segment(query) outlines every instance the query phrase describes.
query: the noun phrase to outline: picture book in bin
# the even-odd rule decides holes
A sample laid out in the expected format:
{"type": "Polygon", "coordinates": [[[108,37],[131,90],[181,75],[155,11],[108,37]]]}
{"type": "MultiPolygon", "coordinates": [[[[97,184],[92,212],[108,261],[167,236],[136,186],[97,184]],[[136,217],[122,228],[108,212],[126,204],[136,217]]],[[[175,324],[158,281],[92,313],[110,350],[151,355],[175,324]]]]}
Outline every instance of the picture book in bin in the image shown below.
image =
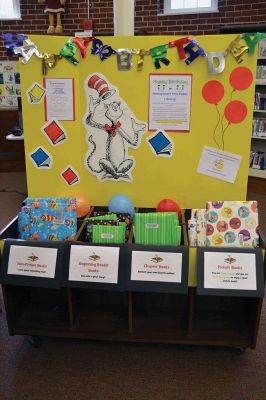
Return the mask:
{"type": "Polygon", "coordinates": [[[77,223],[76,202],[76,198],[29,198],[25,200],[25,205],[22,207],[18,217],[20,238],[26,240],[51,240],[55,241],[74,240],[77,230],[77,223]]]}
{"type": "Polygon", "coordinates": [[[209,246],[232,247],[239,247],[254,248],[259,246],[258,219],[258,205],[257,201],[218,201],[214,202],[207,202],[207,212],[206,216],[207,222],[206,227],[207,241],[206,245],[209,246]]]}

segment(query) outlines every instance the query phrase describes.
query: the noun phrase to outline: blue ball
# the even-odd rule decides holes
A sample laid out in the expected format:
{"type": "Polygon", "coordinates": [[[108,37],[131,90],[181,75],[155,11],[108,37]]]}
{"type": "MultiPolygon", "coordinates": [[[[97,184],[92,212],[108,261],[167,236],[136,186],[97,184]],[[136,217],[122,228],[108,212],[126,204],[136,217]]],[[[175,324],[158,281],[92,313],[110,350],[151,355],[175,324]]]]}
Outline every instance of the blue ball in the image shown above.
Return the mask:
{"type": "Polygon", "coordinates": [[[113,196],[109,202],[108,207],[109,211],[116,213],[125,213],[130,214],[131,218],[133,222],[135,210],[132,202],[129,198],[121,194],[117,195],[113,196]]]}

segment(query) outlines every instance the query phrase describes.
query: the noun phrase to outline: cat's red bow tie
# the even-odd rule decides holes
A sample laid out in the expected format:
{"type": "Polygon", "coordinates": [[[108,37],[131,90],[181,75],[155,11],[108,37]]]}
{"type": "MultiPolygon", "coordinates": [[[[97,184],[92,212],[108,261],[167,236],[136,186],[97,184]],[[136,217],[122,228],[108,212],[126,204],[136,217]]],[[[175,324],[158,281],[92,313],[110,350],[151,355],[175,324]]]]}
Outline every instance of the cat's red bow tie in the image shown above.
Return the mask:
{"type": "Polygon", "coordinates": [[[107,132],[112,134],[113,138],[116,134],[116,129],[120,127],[121,127],[121,123],[118,121],[115,126],[112,126],[112,128],[109,124],[105,124],[105,128],[107,132]]]}

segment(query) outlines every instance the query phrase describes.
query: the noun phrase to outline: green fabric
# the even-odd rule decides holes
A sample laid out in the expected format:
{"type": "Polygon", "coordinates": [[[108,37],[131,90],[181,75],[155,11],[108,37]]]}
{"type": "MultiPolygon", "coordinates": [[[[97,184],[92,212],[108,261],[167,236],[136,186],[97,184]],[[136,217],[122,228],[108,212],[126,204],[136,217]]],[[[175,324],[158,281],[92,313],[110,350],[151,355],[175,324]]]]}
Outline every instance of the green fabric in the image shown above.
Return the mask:
{"type": "Polygon", "coordinates": [[[156,245],[179,245],[181,240],[181,227],[179,224],[178,216],[176,212],[165,212],[159,213],[136,213],[135,216],[134,230],[135,240],[135,244],[156,245]]]}
{"type": "Polygon", "coordinates": [[[95,243],[118,243],[120,244],[125,242],[125,235],[126,225],[127,224],[123,223],[116,226],[94,225],[93,224],[92,233],[92,242],[95,243]]]}

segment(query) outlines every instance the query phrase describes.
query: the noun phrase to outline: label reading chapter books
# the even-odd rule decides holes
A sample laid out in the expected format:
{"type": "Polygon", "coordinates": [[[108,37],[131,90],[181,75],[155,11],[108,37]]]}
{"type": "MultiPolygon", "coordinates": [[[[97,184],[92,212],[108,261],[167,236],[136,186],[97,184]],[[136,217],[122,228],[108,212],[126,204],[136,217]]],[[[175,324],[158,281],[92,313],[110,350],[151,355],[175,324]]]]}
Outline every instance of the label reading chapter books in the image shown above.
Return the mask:
{"type": "Polygon", "coordinates": [[[182,253],[158,252],[134,251],[132,252],[131,275],[131,280],[140,281],[149,281],[164,282],[181,283],[182,273],[182,253]]]}

